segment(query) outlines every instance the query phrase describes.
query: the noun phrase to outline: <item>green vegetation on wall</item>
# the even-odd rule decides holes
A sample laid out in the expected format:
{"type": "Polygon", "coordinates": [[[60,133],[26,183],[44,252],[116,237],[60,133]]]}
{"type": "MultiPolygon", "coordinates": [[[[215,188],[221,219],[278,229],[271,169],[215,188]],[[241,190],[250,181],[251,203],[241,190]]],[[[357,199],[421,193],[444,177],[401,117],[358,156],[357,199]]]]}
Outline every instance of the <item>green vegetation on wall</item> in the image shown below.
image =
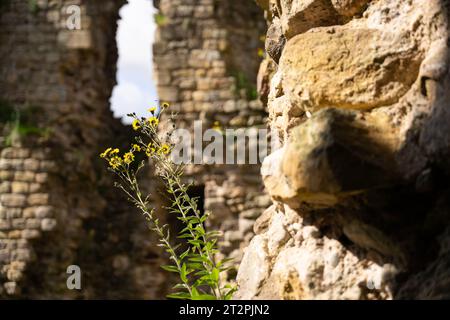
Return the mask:
{"type": "Polygon", "coordinates": [[[154,19],[155,23],[159,26],[163,26],[167,21],[165,20],[167,20],[165,16],[164,15],[160,13],[156,13],[155,15],[154,13],[154,19]]]}
{"type": "Polygon", "coordinates": [[[256,86],[249,81],[246,75],[241,71],[235,70],[231,72],[231,74],[235,80],[236,87],[235,90],[237,95],[240,95],[243,90],[244,90],[246,98],[249,100],[254,100],[258,98],[258,94],[257,91],[256,86]]]}
{"type": "Polygon", "coordinates": [[[29,10],[31,13],[36,14],[38,12],[39,8],[37,1],[38,0],[28,0],[28,4],[29,10]]]}
{"type": "Polygon", "coordinates": [[[36,136],[46,138],[50,135],[50,130],[47,128],[42,128],[36,125],[34,115],[39,114],[40,108],[36,106],[27,106],[20,109],[15,107],[7,101],[0,99],[0,135],[4,137],[4,145],[8,146],[12,145],[16,141],[27,136],[36,136]]]}

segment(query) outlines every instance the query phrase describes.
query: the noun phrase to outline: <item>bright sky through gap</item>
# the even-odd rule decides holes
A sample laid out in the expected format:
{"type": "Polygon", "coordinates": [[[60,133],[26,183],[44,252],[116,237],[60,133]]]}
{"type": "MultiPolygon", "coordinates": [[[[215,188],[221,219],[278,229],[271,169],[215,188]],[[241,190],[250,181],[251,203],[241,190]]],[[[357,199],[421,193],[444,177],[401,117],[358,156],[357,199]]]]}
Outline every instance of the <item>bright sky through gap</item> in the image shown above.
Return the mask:
{"type": "Polygon", "coordinates": [[[123,117],[123,120],[126,124],[132,122],[125,115],[134,111],[140,116],[144,116],[148,114],[147,109],[157,104],[157,95],[152,73],[152,56],[151,47],[154,39],[155,25],[153,16],[155,11],[150,0],[128,0],[128,4],[123,7],[120,11],[120,18],[118,28],[117,39],[119,54],[117,79],[118,85],[114,88],[111,99],[111,107],[116,117],[123,117]]]}

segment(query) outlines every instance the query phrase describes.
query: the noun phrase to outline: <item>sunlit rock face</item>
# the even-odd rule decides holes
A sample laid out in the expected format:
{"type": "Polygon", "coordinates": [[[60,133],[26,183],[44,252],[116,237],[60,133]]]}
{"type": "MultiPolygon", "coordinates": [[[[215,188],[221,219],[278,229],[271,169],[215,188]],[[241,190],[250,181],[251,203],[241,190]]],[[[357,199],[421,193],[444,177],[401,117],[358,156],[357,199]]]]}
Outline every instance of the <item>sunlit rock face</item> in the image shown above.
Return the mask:
{"type": "Polygon", "coordinates": [[[263,101],[267,100],[271,127],[276,130],[283,147],[267,157],[261,171],[265,185],[275,203],[259,219],[255,225],[256,236],[248,247],[238,274],[239,291],[236,298],[311,299],[362,299],[441,298],[450,296],[448,257],[448,219],[450,208],[447,198],[450,146],[449,107],[448,1],[364,0],[260,0],[270,24],[266,41],[267,59],[261,66],[259,79],[265,79],[260,86],[263,101]],[[426,281],[428,286],[422,288],[420,283],[426,281]]]}

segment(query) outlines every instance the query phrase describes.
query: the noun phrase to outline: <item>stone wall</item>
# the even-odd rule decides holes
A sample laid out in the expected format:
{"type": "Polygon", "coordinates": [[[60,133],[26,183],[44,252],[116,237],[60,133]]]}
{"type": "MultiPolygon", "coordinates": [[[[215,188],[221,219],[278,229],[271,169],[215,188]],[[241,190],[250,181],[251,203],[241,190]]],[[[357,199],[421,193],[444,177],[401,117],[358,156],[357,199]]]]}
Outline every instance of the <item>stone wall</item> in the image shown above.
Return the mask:
{"type": "Polygon", "coordinates": [[[19,124],[10,119],[0,124],[1,133],[0,160],[0,296],[18,298],[162,298],[171,282],[163,277],[164,272],[160,270],[161,256],[142,218],[127,203],[112,186],[111,176],[97,156],[106,146],[123,144],[131,131],[114,118],[109,107],[109,99],[115,80],[117,53],[115,38],[119,9],[126,1],[10,0],[0,4],[0,91],[2,119],[9,108],[20,110],[21,120],[19,124]],[[66,268],[71,264],[79,265],[82,271],[82,291],[69,291],[66,286],[66,268]],[[68,18],[67,7],[73,4],[80,5],[82,30],[68,30],[66,22],[68,18]]]}
{"type": "Polygon", "coordinates": [[[0,258],[2,265],[2,272],[6,277],[7,282],[3,283],[7,294],[14,294],[17,289],[17,283],[22,279],[24,270],[34,254],[30,241],[40,237],[42,232],[48,232],[53,230],[57,223],[53,209],[49,204],[48,183],[48,177],[56,167],[43,149],[17,148],[4,148],[0,156],[1,188],[0,200],[2,205],[0,219],[1,225],[0,242],[2,246],[0,258]]]}
{"type": "Polygon", "coordinates": [[[264,183],[274,203],[257,221],[254,227],[256,234],[247,249],[238,273],[239,291],[235,298],[254,299],[377,299],[410,298],[433,299],[449,298],[448,236],[450,207],[448,202],[450,133],[449,126],[449,58],[448,47],[449,25],[449,1],[348,0],[258,0],[270,22],[266,42],[266,49],[269,56],[260,68],[261,93],[268,102],[270,126],[278,131],[283,147],[266,158],[262,167],[264,183]]]}

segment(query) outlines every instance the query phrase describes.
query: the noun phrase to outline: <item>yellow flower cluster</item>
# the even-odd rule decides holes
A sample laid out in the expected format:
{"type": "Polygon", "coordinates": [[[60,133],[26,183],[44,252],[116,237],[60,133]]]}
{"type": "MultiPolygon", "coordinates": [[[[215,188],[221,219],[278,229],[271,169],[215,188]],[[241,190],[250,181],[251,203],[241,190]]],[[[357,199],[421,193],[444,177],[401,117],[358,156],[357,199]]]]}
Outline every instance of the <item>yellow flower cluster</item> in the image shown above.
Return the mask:
{"type": "Polygon", "coordinates": [[[132,123],[132,128],[136,131],[141,128],[141,125],[139,120],[135,119],[132,123]]]}
{"type": "Polygon", "coordinates": [[[123,163],[121,158],[118,156],[114,156],[109,159],[109,164],[112,169],[117,170],[122,164],[123,163]]]}
{"type": "Polygon", "coordinates": [[[163,154],[167,155],[168,153],[169,155],[170,150],[170,146],[167,144],[163,144],[160,149],[159,151],[163,154]]]}
{"type": "Polygon", "coordinates": [[[152,145],[151,141],[147,146],[145,152],[148,157],[150,157],[156,150],[152,145]]]}
{"type": "MultiPolygon", "coordinates": [[[[162,154],[166,155],[170,153],[171,148],[168,144],[164,144],[158,148],[151,143],[146,146],[142,146],[142,147],[138,144],[133,144],[130,151],[123,154],[123,157],[119,156],[119,149],[107,148],[104,152],[100,154],[100,157],[105,159],[113,170],[118,170],[123,165],[130,165],[135,159],[135,152],[145,151],[146,156],[150,157],[158,151],[158,154],[162,154]]],[[[136,131],[147,125],[154,127],[157,127],[159,123],[159,119],[155,115],[157,108],[152,106],[148,111],[153,115],[145,121],[141,121],[135,118],[132,124],[132,128],[136,131]]],[[[162,109],[165,109],[169,107],[169,103],[165,102],[161,106],[162,109]]],[[[122,168],[126,170],[126,167],[122,168]]]]}
{"type": "Polygon", "coordinates": [[[125,155],[123,160],[118,154],[120,152],[118,148],[113,149],[111,148],[107,148],[101,155],[100,153],[100,157],[105,159],[108,163],[111,168],[115,170],[119,169],[119,168],[124,162],[128,164],[132,162],[126,162],[129,161],[129,156],[125,155]]]}
{"type": "Polygon", "coordinates": [[[101,154],[100,155],[101,158],[106,158],[108,155],[112,150],[112,148],[108,148],[101,154]]]}
{"type": "Polygon", "coordinates": [[[141,147],[137,144],[133,144],[132,148],[133,152],[139,152],[141,151],[141,147]]]}
{"type": "MultiPolygon", "coordinates": [[[[135,119],[132,123],[132,128],[136,131],[142,128],[143,125],[149,125],[153,127],[154,127],[158,126],[159,122],[158,116],[157,118],[155,115],[155,113],[157,109],[156,107],[152,107],[147,110],[152,114],[151,118],[150,116],[145,123],[141,123],[141,121],[137,119],[135,119]]],[[[161,105],[162,110],[163,109],[165,109],[169,107],[169,103],[165,102],[161,105]]]]}
{"type": "Polygon", "coordinates": [[[158,126],[159,122],[159,119],[157,117],[153,116],[151,117],[147,120],[149,125],[154,127],[158,126]]]}
{"type": "Polygon", "coordinates": [[[134,161],[135,157],[133,153],[131,152],[127,152],[126,154],[125,152],[123,159],[124,157],[124,161],[126,164],[130,164],[134,161]]]}
{"type": "Polygon", "coordinates": [[[119,153],[119,149],[115,148],[117,149],[107,148],[100,156],[101,158],[105,158],[114,156],[119,153]]]}

